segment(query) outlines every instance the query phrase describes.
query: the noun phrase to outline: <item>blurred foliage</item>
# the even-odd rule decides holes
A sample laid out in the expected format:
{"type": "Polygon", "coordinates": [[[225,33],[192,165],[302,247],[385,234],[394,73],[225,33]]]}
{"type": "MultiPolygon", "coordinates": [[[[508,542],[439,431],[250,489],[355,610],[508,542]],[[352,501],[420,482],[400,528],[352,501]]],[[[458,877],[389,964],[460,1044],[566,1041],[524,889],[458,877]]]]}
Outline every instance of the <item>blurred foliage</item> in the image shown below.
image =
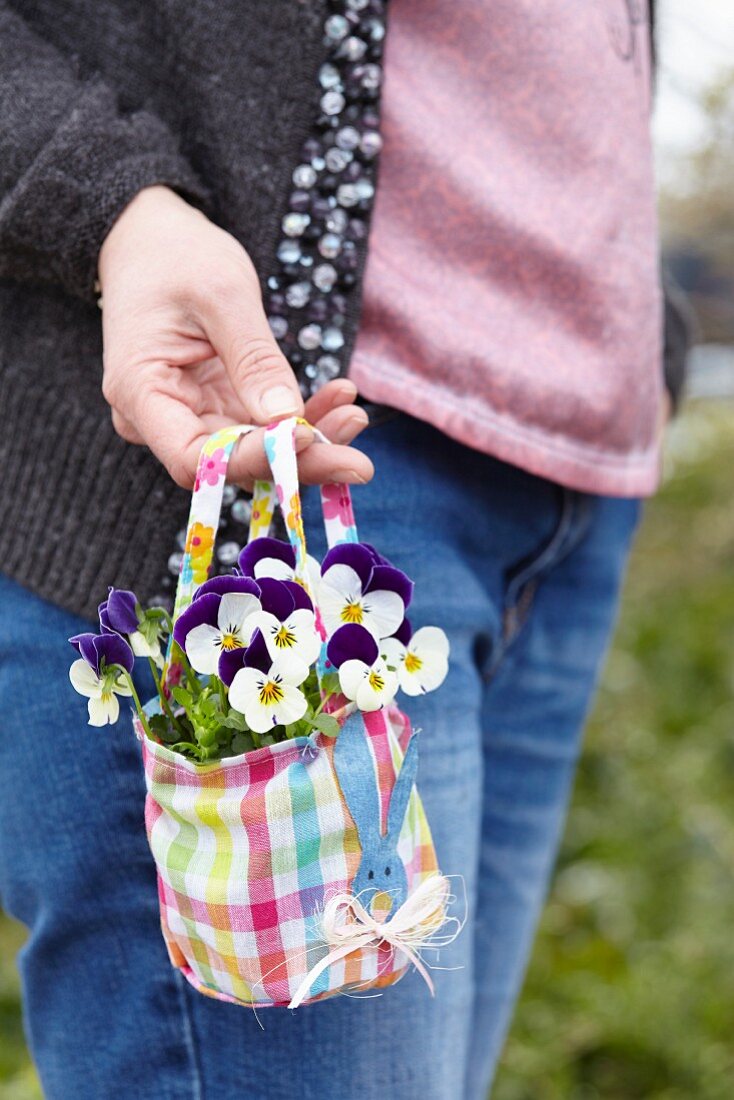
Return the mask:
{"type": "Polygon", "coordinates": [[[20,926],[6,918],[0,912],[0,1100],[40,1100],[41,1091],[24,1045],[18,991],[18,981],[14,959],[24,940],[23,931],[20,926]]]}
{"type": "Polygon", "coordinates": [[[734,630],[734,515],[731,472],[734,467],[734,408],[692,407],[671,435],[669,457],[674,475],[651,504],[632,561],[620,625],[589,729],[555,881],[493,1096],[495,1100],[724,1100],[734,1095],[734,630]]]}
{"type": "Polygon", "coordinates": [[[734,68],[709,87],[703,96],[701,105],[708,121],[707,137],[697,152],[687,158],[676,187],[663,189],[660,198],[660,216],[666,261],[676,280],[688,294],[697,316],[703,342],[734,343],[734,166],[734,68]]]}
{"type": "MultiPolygon", "coordinates": [[[[672,475],[658,497],[652,501],[632,561],[620,626],[588,735],[557,873],[493,1097],[501,1100],[730,1100],[734,1078],[734,593],[734,510],[731,505],[734,458],[734,408],[693,405],[672,431],[668,449],[672,475]]],[[[23,939],[18,928],[0,917],[0,1100],[36,1100],[40,1095],[23,1047],[14,954],[23,939]]]]}

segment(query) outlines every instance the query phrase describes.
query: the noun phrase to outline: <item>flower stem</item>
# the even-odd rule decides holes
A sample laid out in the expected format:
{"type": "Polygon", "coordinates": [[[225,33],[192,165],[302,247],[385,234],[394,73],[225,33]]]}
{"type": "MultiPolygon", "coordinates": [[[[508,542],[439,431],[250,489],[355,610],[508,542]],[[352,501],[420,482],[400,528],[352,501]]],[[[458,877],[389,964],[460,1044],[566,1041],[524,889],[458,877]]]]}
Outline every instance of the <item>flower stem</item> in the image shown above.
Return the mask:
{"type": "Polygon", "coordinates": [[[326,703],[327,703],[334,693],[329,691],[321,700],[318,706],[315,710],[313,716],[314,718],[318,716],[322,711],[326,703]]]}
{"type": "Polygon", "coordinates": [[[166,624],[169,636],[172,636],[173,632],[173,622],[171,617],[169,613],[163,608],[159,608],[161,615],[166,624]]]}
{"type": "Polygon", "coordinates": [[[198,697],[201,693],[202,687],[198,677],[191,665],[184,650],[176,643],[174,643],[175,647],[171,658],[181,664],[185,671],[187,684],[194,697],[198,697]]]}
{"type": "Polygon", "coordinates": [[[148,721],[142,706],[131,675],[126,669],[119,665],[115,666],[120,670],[130,689],[133,700],[140,720],[146,734],[151,740],[154,740],[148,721]]]}
{"type": "Polygon", "coordinates": [[[162,709],[172,726],[181,736],[184,740],[186,734],[172,710],[159,676],[153,659],[149,657],[148,659],[154,681],[162,709]]]}

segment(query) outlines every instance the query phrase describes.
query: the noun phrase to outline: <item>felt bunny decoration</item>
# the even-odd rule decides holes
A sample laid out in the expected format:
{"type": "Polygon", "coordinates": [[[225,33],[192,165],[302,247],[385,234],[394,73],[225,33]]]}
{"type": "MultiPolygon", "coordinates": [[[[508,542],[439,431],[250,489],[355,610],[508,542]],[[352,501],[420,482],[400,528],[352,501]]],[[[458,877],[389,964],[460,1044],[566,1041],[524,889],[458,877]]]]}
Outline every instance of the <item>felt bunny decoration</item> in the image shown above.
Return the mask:
{"type": "Polygon", "coordinates": [[[362,852],[360,864],[352,884],[352,892],[368,910],[379,895],[387,895],[392,903],[384,915],[385,921],[405,902],[407,895],[407,880],[405,868],[397,848],[417,770],[417,736],[413,734],[408,743],[400,770],[396,777],[389,803],[386,835],[381,834],[381,809],[374,764],[368,743],[368,736],[361,713],[357,712],[348,717],[336,740],[334,752],[334,766],[345,801],[356,826],[362,852]]]}

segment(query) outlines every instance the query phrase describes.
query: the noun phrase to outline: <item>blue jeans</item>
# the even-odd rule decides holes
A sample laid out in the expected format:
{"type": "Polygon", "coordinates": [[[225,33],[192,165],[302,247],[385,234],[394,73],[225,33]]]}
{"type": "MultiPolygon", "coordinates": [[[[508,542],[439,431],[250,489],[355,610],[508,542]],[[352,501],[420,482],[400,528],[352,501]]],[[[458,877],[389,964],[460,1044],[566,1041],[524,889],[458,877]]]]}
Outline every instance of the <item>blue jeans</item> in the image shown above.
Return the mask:
{"type": "MultiPolygon", "coordinates": [[[[469,923],[442,958],[434,1001],[415,972],[377,999],[339,998],[292,1013],[278,1009],[260,1012],[264,1031],[251,1011],[206,999],[191,989],[170,966],[159,930],[154,870],[143,827],[144,786],[139,750],[127,721],[101,731],[86,726],[86,707],[67,681],[72,652],[65,639],[86,624],[0,577],[0,902],[31,931],[20,960],[28,1041],[49,1100],[198,1100],[360,1097],[364,1100],[484,1100],[508,1026],[557,848],[584,720],[615,615],[620,582],[638,512],[637,502],[574,493],[458,445],[417,420],[400,415],[365,432],[363,445],[377,466],[374,483],[354,493],[360,536],[376,546],[417,581],[412,622],[443,626],[451,639],[451,669],[443,688],[405,707],[422,732],[419,783],[444,873],[464,875],[469,903],[469,923]]],[[[319,556],[325,549],[313,492],[303,508],[312,549],[319,556]]]]}

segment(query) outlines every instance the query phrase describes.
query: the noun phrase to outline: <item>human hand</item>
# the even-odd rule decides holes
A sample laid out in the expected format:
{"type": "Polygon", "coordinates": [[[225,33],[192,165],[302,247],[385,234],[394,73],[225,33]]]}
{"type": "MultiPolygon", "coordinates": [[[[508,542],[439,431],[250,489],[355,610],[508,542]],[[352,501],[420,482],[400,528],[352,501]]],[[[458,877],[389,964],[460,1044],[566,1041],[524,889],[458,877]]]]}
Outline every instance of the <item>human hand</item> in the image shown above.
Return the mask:
{"type": "MultiPolygon", "coordinates": [[[[291,415],[304,416],[336,444],[319,446],[309,428],[299,425],[296,434],[300,479],[305,483],[341,482],[364,483],[373,476],[370,459],[348,445],[367,424],[366,412],[352,404],[358,391],[346,378],[330,382],[304,405],[295,377],[272,335],[264,311],[256,272],[243,246],[168,188],[156,185],[140,192],[117,219],[99,251],[99,277],[103,297],[104,395],[110,405],[115,429],[127,442],[148,445],[180,486],[192,488],[201,446],[214,431],[233,423],[267,424],[291,415]]],[[[254,479],[269,477],[260,430],[242,437],[231,459],[228,475],[232,481],[249,488],[254,479]]]]}

